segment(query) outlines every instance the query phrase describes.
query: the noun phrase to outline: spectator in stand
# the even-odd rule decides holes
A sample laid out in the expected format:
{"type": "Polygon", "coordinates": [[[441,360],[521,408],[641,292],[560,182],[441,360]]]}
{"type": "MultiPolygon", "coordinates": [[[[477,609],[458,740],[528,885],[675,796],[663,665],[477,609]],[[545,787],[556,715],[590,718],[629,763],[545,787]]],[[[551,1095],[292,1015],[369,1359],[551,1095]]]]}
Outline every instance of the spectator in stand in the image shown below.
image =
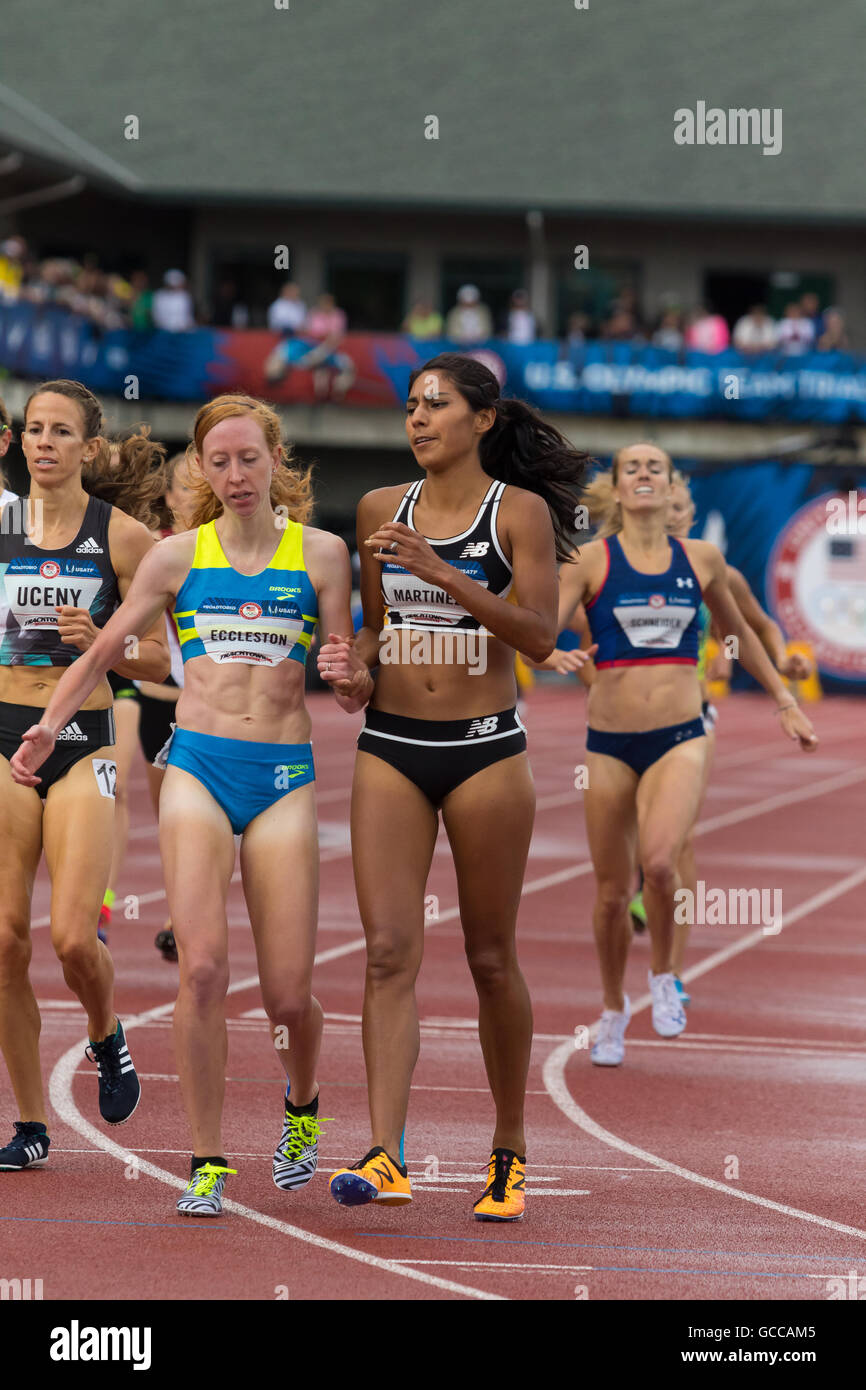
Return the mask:
{"type": "Polygon", "coordinates": [[[746,354],[758,354],[770,351],[776,346],[778,335],[778,328],[775,320],[771,318],[763,304],[759,304],[752,307],[747,314],[741,317],[735,325],[733,335],[733,345],[739,352],[746,354]]]}
{"type": "Polygon", "coordinates": [[[305,332],[310,336],[322,342],[329,340],[339,341],[345,334],[347,329],[347,321],[345,312],[337,306],[333,295],[329,293],[322,293],[309,313],[305,325],[305,332]]]}
{"type": "Polygon", "coordinates": [[[446,336],[456,344],[466,346],[483,342],[490,338],[493,330],[492,317],[489,309],[481,300],[480,292],[476,286],[467,283],[458,290],[456,304],[448,313],[445,325],[446,336]]]}
{"type": "Polygon", "coordinates": [[[813,292],[806,292],[801,296],[800,303],[804,317],[812,322],[814,330],[814,338],[815,344],[825,331],[825,317],[821,310],[819,296],[813,292]]]}
{"type": "Polygon", "coordinates": [[[836,308],[828,308],[823,314],[824,330],[817,342],[817,350],[822,352],[847,351],[849,346],[844,317],[841,311],[836,308]]]}
{"type": "Polygon", "coordinates": [[[152,303],[152,314],[154,327],[159,330],[170,332],[185,332],[195,329],[195,319],[192,298],[187,287],[186,277],[180,270],[172,269],[165,273],[162,287],[154,293],[152,303]]]}
{"type": "Polygon", "coordinates": [[[300,333],[307,318],[307,307],[301,296],[300,288],[295,282],[289,281],[282,288],[278,297],[269,305],[267,317],[268,328],[273,332],[289,335],[300,333]]]}
{"type": "Polygon", "coordinates": [[[433,339],[441,337],[443,333],[443,320],[441,314],[433,308],[432,302],[428,299],[423,298],[415,301],[403,322],[402,329],[408,335],[418,339],[433,339]]]}
{"type": "Polygon", "coordinates": [[[611,306],[611,310],[607,319],[602,322],[600,335],[602,339],[610,341],[640,341],[640,335],[637,322],[631,310],[614,301],[611,306]]]}
{"type": "Polygon", "coordinates": [[[668,307],[662,314],[657,327],[651,338],[652,345],[669,351],[680,351],[684,344],[684,337],[681,311],[674,307],[668,307]]]}
{"type": "Polygon", "coordinates": [[[572,353],[581,351],[590,333],[591,321],[588,315],[581,311],[577,311],[569,315],[566,326],[566,332],[564,342],[567,357],[570,357],[572,353]]]}
{"type": "Polygon", "coordinates": [[[609,317],[628,314],[631,318],[634,326],[634,336],[643,339],[646,335],[646,325],[641,310],[637,291],[633,286],[627,285],[622,287],[610,307],[609,317]]]}
{"type": "Polygon", "coordinates": [[[815,332],[812,320],[804,316],[801,304],[795,300],[786,305],[783,318],[778,325],[777,345],[785,355],[801,355],[811,350],[814,345],[815,332]]]}
{"type": "Polygon", "coordinates": [[[137,331],[149,331],[153,328],[152,310],[153,294],[150,288],[148,274],[140,269],[133,272],[130,278],[132,293],[129,309],[129,319],[130,327],[137,331]]]}
{"type": "Polygon", "coordinates": [[[517,289],[511,295],[509,311],[507,315],[506,336],[507,340],[512,343],[525,345],[533,342],[536,337],[536,321],[535,316],[531,310],[528,293],[522,289],[517,289]]]}
{"type": "Polygon", "coordinates": [[[685,336],[686,345],[689,349],[709,354],[716,354],[722,352],[729,346],[730,334],[727,323],[722,316],[714,313],[706,306],[701,306],[690,314],[685,336]]]}
{"type": "Polygon", "coordinates": [[[19,297],[24,275],[24,264],[27,254],[26,242],[18,236],[13,236],[4,241],[0,247],[0,300],[12,302],[19,297]]]}

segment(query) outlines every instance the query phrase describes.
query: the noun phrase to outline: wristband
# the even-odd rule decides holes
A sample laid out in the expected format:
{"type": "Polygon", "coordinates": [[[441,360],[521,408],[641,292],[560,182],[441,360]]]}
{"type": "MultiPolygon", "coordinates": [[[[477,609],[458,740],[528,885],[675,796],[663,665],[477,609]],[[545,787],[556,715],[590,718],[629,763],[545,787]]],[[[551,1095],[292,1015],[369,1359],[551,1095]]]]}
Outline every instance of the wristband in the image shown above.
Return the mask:
{"type": "Polygon", "coordinates": [[[795,700],[783,706],[776,706],[776,714],[780,714],[788,710],[797,708],[799,706],[795,700]]]}

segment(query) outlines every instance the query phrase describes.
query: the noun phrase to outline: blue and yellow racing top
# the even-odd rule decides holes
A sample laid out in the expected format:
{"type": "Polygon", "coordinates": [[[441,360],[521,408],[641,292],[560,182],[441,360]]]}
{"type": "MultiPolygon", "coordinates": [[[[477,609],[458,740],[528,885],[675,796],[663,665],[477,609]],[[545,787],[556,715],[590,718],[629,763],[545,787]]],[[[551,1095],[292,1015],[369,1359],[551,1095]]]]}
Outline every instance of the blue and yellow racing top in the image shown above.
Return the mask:
{"type": "Polygon", "coordinates": [[[317,596],[304,565],[302,524],[289,520],[275,553],[265,569],[255,576],[242,575],[231,566],[222,549],[213,520],[199,527],[192,566],[176,597],[174,617],[184,663],[197,656],[206,655],[219,664],[234,662],[258,666],[275,666],[287,658],[304,664],[318,619],[317,596]]]}

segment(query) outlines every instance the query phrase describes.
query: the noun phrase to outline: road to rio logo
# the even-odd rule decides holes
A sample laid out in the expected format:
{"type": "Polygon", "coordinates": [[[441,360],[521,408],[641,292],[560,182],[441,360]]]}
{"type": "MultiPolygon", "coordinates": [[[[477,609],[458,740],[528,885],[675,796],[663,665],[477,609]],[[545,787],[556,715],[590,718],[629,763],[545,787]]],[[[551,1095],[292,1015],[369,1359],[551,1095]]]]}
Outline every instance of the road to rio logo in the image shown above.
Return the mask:
{"type": "Polygon", "coordinates": [[[253,601],[242,603],[238,611],[240,616],[248,620],[254,620],[261,616],[262,610],[261,606],[257,603],[253,601]]]}
{"type": "Polygon", "coordinates": [[[54,579],[59,575],[61,566],[55,561],[45,561],[40,566],[39,572],[42,577],[48,579],[54,579]]]}

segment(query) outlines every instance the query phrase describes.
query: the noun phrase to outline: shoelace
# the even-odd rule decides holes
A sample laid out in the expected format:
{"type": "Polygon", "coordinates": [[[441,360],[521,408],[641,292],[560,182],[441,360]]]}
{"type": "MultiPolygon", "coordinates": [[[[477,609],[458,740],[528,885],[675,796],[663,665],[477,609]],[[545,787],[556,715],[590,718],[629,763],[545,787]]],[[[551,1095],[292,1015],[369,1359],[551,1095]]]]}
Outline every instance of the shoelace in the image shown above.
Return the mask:
{"type": "Polygon", "coordinates": [[[226,1167],[217,1166],[207,1163],[194,1171],[187,1188],[187,1192],[197,1196],[210,1196],[220,1176],[227,1174],[236,1174],[237,1170],[232,1170],[226,1167]]]}
{"type": "Polygon", "coordinates": [[[89,1043],[85,1050],[85,1054],[89,1061],[100,1064],[103,1072],[102,1079],[105,1089],[110,1093],[117,1089],[122,1079],[122,1072],[119,1054],[119,1048],[112,1046],[117,1040],[117,1033],[99,1042],[89,1043]]]}
{"type": "Polygon", "coordinates": [[[603,1014],[599,1025],[599,1029],[596,1041],[596,1046],[604,1047],[612,1042],[614,1038],[615,1018],[610,1015],[606,1016],[603,1014]]]}
{"type": "Polygon", "coordinates": [[[513,1162],[503,1155],[497,1155],[492,1157],[490,1162],[488,1192],[494,1201],[505,1201],[507,1194],[507,1188],[513,1162]]]}
{"type": "Polygon", "coordinates": [[[305,1148],[316,1142],[322,1131],[321,1125],[330,1121],[333,1117],[320,1117],[311,1115],[295,1116],[286,1110],[285,1121],[290,1133],[283,1148],[283,1152],[287,1158],[298,1158],[305,1148]]]}
{"type": "Polygon", "coordinates": [[[47,1136],[42,1132],[35,1134],[29,1134],[24,1131],[23,1122],[15,1121],[14,1126],[16,1132],[15,1135],[6,1147],[9,1149],[24,1149],[29,1145],[33,1145],[47,1136]]]}

